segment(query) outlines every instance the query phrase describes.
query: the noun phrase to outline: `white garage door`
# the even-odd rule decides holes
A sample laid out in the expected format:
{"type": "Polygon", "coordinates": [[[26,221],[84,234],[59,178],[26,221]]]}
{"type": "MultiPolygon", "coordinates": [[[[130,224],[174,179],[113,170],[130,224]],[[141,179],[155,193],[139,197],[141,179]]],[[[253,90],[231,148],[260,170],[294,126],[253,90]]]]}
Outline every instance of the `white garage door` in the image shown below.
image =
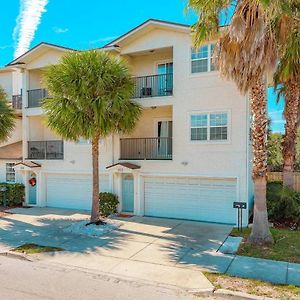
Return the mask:
{"type": "Polygon", "coordinates": [[[218,180],[197,178],[153,177],[145,177],[144,185],[145,191],[145,215],[149,216],[175,218],[193,220],[231,224],[236,224],[236,212],[233,208],[233,202],[236,201],[236,180],[218,180]]]}
{"type": "MultiPolygon", "coordinates": [[[[92,176],[82,175],[69,175],[49,174],[46,178],[46,188],[47,206],[50,207],[91,210],[92,184],[92,176]]],[[[100,180],[100,192],[109,192],[109,179],[108,175],[101,175],[100,180]]]]}

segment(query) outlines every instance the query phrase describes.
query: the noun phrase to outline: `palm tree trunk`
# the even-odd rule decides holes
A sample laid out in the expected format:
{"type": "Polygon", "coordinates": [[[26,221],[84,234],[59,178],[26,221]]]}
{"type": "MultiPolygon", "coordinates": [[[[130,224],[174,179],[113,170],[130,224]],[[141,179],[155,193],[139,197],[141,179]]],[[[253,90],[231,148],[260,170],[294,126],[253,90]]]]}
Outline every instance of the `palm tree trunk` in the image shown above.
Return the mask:
{"type": "Polygon", "coordinates": [[[267,125],[268,121],[267,116],[267,110],[266,87],[263,79],[258,79],[255,85],[251,89],[250,95],[251,99],[251,108],[253,120],[252,123],[252,137],[253,159],[253,169],[252,174],[254,185],[254,217],[252,231],[248,241],[252,244],[265,244],[273,241],[269,228],[266,200],[266,190],[267,156],[267,149],[266,145],[267,139],[267,125]]]}
{"type": "Polygon", "coordinates": [[[294,163],[296,151],[296,141],[297,131],[299,124],[299,111],[300,93],[299,91],[300,87],[296,82],[290,81],[285,84],[286,93],[285,94],[285,107],[284,114],[286,121],[285,129],[285,133],[282,144],[283,148],[283,186],[293,188],[293,177],[294,163]]]}
{"type": "Polygon", "coordinates": [[[92,161],[93,181],[92,204],[91,217],[91,223],[97,222],[99,219],[99,135],[95,135],[92,140],[92,161]]]}

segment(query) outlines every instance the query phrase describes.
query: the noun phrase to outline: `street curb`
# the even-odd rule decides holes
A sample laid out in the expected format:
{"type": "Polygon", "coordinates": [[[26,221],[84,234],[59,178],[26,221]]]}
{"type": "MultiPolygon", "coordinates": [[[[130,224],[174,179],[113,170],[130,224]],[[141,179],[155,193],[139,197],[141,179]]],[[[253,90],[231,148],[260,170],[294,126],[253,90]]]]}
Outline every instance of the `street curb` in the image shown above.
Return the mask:
{"type": "Polygon", "coordinates": [[[213,295],[219,297],[228,296],[232,298],[230,299],[242,300],[246,300],[244,299],[251,300],[273,300],[276,298],[265,297],[267,296],[259,296],[245,293],[241,292],[233,291],[225,289],[218,289],[214,291],[213,295]]]}

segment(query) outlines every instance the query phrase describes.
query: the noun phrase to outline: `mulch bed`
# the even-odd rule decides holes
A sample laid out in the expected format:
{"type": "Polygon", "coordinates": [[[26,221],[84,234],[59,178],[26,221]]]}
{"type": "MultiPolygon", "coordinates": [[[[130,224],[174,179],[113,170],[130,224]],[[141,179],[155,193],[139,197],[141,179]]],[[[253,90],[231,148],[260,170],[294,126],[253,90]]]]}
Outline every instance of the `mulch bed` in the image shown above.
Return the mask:
{"type": "Polygon", "coordinates": [[[130,214],[125,214],[121,213],[117,215],[117,217],[122,218],[130,218],[134,216],[130,214]]]}

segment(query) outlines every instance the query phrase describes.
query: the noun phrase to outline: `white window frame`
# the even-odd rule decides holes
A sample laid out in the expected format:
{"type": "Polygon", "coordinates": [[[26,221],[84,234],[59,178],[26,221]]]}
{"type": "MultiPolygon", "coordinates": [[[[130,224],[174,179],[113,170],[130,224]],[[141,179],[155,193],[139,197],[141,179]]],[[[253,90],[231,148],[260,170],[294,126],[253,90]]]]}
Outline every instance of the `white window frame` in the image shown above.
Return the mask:
{"type": "Polygon", "coordinates": [[[188,137],[189,143],[194,144],[230,144],[231,142],[231,111],[229,110],[214,110],[212,111],[193,111],[189,112],[188,117],[188,137]],[[227,115],[227,139],[225,140],[210,140],[210,127],[226,127],[224,126],[210,126],[210,115],[213,114],[223,114],[226,113],[227,115]],[[191,128],[196,128],[196,127],[192,127],[191,118],[192,115],[207,115],[207,128],[207,139],[205,140],[192,140],[191,137],[191,128]]]}
{"type": "Polygon", "coordinates": [[[12,168],[16,165],[15,164],[14,162],[8,162],[5,164],[6,170],[5,168],[6,176],[5,180],[6,178],[6,183],[16,183],[16,173],[14,169],[12,168]],[[13,173],[14,179],[14,180],[9,181],[7,180],[7,176],[8,174],[12,175],[13,173]],[[12,171],[9,171],[8,173],[8,165],[11,165],[12,171]]]}
{"type": "Polygon", "coordinates": [[[200,58],[192,59],[192,55],[193,49],[196,47],[190,47],[190,75],[193,76],[197,76],[205,74],[215,73],[219,70],[211,70],[211,60],[213,56],[212,55],[211,49],[211,45],[215,45],[216,43],[214,42],[210,42],[212,43],[207,43],[202,45],[200,48],[205,47],[203,46],[208,46],[208,57],[206,58],[200,58]],[[203,72],[192,72],[192,62],[195,61],[201,60],[205,60],[206,59],[208,60],[207,65],[207,71],[203,72]]]}

